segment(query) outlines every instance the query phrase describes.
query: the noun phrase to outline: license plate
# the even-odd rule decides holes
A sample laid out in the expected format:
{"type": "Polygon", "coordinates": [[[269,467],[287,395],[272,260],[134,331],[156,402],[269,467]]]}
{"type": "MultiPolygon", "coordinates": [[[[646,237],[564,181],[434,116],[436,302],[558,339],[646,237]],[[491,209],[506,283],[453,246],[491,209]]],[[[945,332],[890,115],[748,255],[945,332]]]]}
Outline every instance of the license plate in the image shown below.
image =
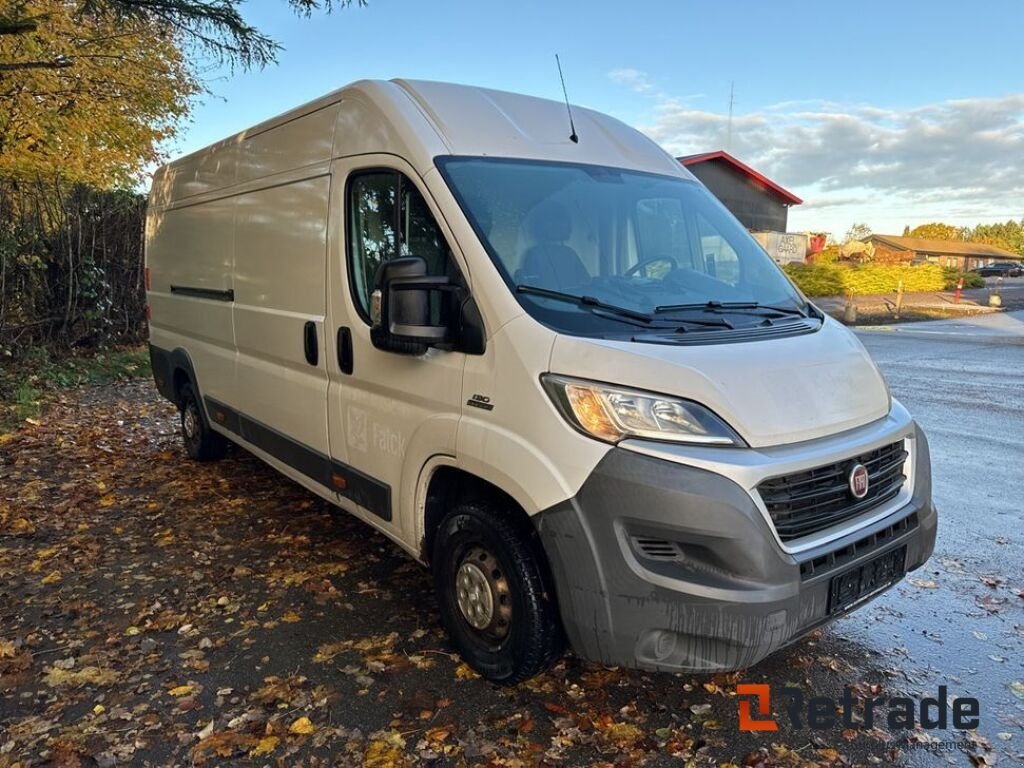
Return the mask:
{"type": "Polygon", "coordinates": [[[836,576],[831,579],[828,613],[832,614],[846,610],[858,602],[898,581],[905,574],[906,545],[883,554],[861,565],[836,576]]]}

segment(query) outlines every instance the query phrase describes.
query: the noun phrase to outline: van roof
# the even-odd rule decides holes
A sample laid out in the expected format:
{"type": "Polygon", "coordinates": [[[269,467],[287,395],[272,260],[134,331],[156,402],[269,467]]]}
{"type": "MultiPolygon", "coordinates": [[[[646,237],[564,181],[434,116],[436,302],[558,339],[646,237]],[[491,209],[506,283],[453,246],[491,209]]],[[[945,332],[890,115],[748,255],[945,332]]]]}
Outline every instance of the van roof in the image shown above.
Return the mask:
{"type": "MultiPolygon", "coordinates": [[[[312,148],[300,153],[302,163],[319,162],[335,157],[378,152],[408,153],[407,159],[422,173],[426,173],[437,154],[525,158],[613,166],[693,178],[675,159],[642,133],[607,115],[578,106],[571,107],[579,142],[571,142],[569,121],[564,102],[479,87],[421,80],[398,79],[389,81],[361,80],[329,93],[176,160],[155,172],[154,185],[171,170],[177,179],[169,199],[180,199],[252,179],[240,154],[274,139],[272,131],[319,112],[326,116],[329,106],[340,115],[337,124],[322,123],[324,135],[314,158],[312,148]],[[370,120],[387,122],[387,130],[362,130],[370,120]],[[352,114],[346,117],[346,102],[352,105],[352,114]],[[345,130],[333,130],[344,121],[345,130]]],[[[269,167],[261,161],[261,169],[280,173],[282,166],[269,167]]],[[[310,134],[302,132],[302,140],[309,143],[310,134]]]]}
{"type": "Polygon", "coordinates": [[[651,140],[635,129],[608,115],[578,106],[572,106],[572,114],[579,140],[578,145],[570,140],[571,129],[565,103],[516,93],[471,86],[420,80],[393,80],[393,84],[403,89],[429,119],[452,154],[533,158],[640,168],[677,173],[678,163],[651,140]]]}

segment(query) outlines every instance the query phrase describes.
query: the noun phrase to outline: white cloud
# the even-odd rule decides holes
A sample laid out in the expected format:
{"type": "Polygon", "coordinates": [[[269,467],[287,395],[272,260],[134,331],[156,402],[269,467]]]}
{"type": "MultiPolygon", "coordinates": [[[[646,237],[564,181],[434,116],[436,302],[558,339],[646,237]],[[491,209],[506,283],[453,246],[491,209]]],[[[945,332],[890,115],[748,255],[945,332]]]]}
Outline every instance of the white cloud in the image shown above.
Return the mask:
{"type": "Polygon", "coordinates": [[[656,89],[650,82],[646,74],[640,70],[629,68],[614,69],[608,73],[608,77],[614,82],[638,93],[648,94],[655,93],[656,89]]]}
{"type": "MultiPolygon", "coordinates": [[[[861,104],[847,105],[824,101],[791,101],[770,106],[753,113],[733,117],[730,152],[807,200],[800,219],[812,219],[812,212],[833,219],[843,215],[847,221],[864,218],[857,215],[862,207],[911,224],[940,217],[986,219],[1024,216],[1024,92],[997,97],[955,99],[904,109],[893,109],[861,104]]],[[[729,131],[728,116],[695,108],[689,101],[650,91],[653,110],[649,124],[639,127],[676,155],[725,148],[729,131]]],[[[616,70],[626,74],[612,79],[635,90],[650,83],[645,73],[634,70],[616,70]]],[[[877,229],[893,229],[892,224],[880,223],[877,229]]]]}

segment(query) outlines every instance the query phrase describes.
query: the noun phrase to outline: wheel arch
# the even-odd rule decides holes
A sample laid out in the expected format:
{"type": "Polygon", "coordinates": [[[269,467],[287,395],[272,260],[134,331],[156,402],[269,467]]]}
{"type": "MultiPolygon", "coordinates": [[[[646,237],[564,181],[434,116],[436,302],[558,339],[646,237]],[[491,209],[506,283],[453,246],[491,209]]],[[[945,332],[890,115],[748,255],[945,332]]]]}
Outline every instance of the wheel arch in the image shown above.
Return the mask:
{"type": "Polygon", "coordinates": [[[181,394],[185,384],[190,384],[199,402],[200,406],[205,413],[205,407],[191,358],[184,348],[178,348],[170,352],[171,386],[172,402],[180,406],[181,402],[181,394]]]}
{"type": "Polygon", "coordinates": [[[535,536],[536,532],[529,513],[515,497],[494,483],[459,466],[452,457],[442,457],[425,468],[420,486],[421,503],[417,505],[420,512],[421,526],[419,540],[419,557],[425,563],[430,564],[436,534],[442,520],[452,507],[467,500],[487,500],[507,511],[515,524],[527,536],[535,536]]]}
{"type": "Polygon", "coordinates": [[[182,347],[178,347],[172,350],[167,350],[151,344],[150,349],[151,365],[155,382],[160,394],[175,405],[180,407],[182,390],[186,384],[190,385],[196,394],[205,413],[205,406],[200,395],[200,389],[192,360],[187,350],[182,347]]]}

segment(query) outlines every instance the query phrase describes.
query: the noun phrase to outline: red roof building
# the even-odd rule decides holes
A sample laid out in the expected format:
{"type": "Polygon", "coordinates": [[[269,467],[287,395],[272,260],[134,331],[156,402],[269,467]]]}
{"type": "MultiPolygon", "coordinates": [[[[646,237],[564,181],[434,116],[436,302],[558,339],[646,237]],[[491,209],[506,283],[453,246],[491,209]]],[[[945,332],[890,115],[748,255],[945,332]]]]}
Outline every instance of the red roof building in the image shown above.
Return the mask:
{"type": "Polygon", "coordinates": [[[751,231],[786,232],[789,207],[803,202],[800,198],[723,150],[676,158],[692,173],[751,231]]]}

